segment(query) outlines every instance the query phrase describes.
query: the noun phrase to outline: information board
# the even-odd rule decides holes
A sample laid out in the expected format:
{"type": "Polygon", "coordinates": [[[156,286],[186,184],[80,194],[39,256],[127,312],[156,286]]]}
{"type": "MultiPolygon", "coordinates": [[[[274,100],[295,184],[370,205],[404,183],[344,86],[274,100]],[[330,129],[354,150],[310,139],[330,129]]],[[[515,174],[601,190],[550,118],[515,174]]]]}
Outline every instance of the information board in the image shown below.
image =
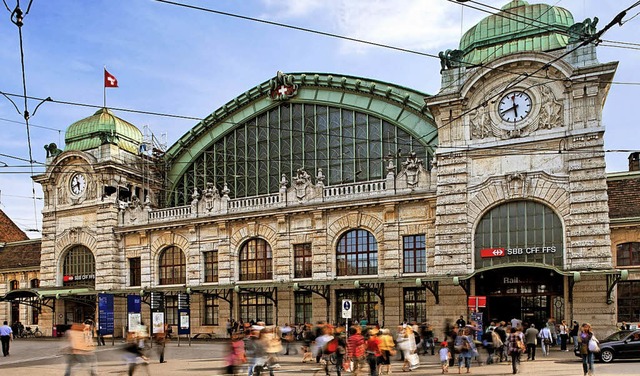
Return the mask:
{"type": "Polygon", "coordinates": [[[99,334],[104,335],[114,335],[114,298],[112,294],[107,294],[99,293],[98,296],[98,307],[99,311],[98,318],[98,328],[99,334]]]}

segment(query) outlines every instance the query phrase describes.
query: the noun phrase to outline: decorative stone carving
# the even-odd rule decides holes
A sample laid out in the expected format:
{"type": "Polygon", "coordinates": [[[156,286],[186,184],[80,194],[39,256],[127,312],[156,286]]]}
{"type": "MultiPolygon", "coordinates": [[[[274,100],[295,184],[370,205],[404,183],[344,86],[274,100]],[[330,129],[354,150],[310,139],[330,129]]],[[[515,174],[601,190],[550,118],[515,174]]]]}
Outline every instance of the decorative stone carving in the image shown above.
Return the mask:
{"type": "Polygon", "coordinates": [[[524,197],[526,194],[526,183],[525,179],[526,175],[523,173],[515,173],[506,175],[506,180],[508,187],[507,193],[510,198],[519,197],[524,197]]]}
{"type": "Polygon", "coordinates": [[[563,126],[562,118],[563,108],[561,102],[556,99],[552,91],[547,86],[543,85],[540,88],[541,96],[543,99],[539,117],[539,128],[544,129],[551,129],[559,126],[563,126]]]}
{"type": "Polygon", "coordinates": [[[412,190],[423,186],[428,188],[429,182],[429,175],[423,165],[423,161],[417,157],[416,153],[412,151],[406,161],[402,163],[402,168],[396,180],[396,188],[401,189],[408,188],[412,190]]]}
{"type": "Polygon", "coordinates": [[[296,177],[293,179],[296,196],[299,200],[303,199],[306,195],[307,186],[310,184],[310,176],[303,168],[299,168],[296,173],[297,173],[296,177]]]}
{"type": "Polygon", "coordinates": [[[470,115],[471,137],[473,139],[483,139],[492,136],[491,127],[491,119],[486,107],[482,107],[474,110],[470,115]]]}
{"type": "Polygon", "coordinates": [[[286,100],[293,97],[297,94],[298,85],[293,83],[293,76],[287,75],[280,71],[278,71],[275,79],[270,80],[270,96],[272,100],[277,100],[279,101],[286,100]]]}
{"type": "Polygon", "coordinates": [[[204,208],[206,212],[211,212],[214,208],[214,200],[215,200],[220,198],[218,190],[214,185],[213,183],[208,182],[207,187],[205,191],[203,196],[204,198],[204,208]]]}

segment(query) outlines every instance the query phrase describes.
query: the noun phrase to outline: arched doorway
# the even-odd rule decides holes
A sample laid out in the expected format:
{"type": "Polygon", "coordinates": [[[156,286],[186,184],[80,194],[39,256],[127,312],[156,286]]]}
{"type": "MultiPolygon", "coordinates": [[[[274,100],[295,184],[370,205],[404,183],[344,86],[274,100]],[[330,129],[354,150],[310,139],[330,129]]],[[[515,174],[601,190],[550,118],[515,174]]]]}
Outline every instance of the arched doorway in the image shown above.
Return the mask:
{"type": "Polygon", "coordinates": [[[475,267],[478,272],[475,279],[476,295],[487,296],[487,313],[483,319],[488,322],[493,319],[508,321],[514,318],[527,322],[538,324],[546,323],[547,318],[564,319],[564,278],[554,270],[562,270],[564,261],[564,231],[561,219],[551,207],[539,202],[528,200],[518,200],[503,203],[492,208],[481,217],[476,227],[474,237],[474,249],[475,267]]]}
{"type": "MultiPolygon", "coordinates": [[[[62,269],[62,284],[66,287],[95,289],[95,259],[93,254],[87,247],[80,245],[76,245],[69,249],[63,258],[62,269]]],[[[70,325],[71,323],[83,322],[88,319],[95,320],[96,296],[93,292],[87,295],[75,294],[65,297],[64,314],[64,324],[70,325]]]]}
{"type": "Polygon", "coordinates": [[[549,269],[530,267],[514,267],[510,268],[502,268],[485,271],[476,276],[476,295],[487,296],[487,304],[485,316],[486,323],[497,320],[507,322],[515,318],[527,323],[535,323],[538,328],[551,317],[558,319],[564,317],[564,303],[563,276],[549,269]]]}

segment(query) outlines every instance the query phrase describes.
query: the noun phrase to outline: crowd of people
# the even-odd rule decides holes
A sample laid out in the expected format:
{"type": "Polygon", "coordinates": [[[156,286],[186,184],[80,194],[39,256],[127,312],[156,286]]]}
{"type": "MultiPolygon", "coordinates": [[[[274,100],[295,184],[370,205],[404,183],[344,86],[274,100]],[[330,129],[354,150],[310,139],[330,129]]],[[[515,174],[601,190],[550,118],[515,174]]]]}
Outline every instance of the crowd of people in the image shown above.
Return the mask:
{"type": "Polygon", "coordinates": [[[501,362],[510,362],[514,374],[519,371],[521,361],[526,354],[527,361],[535,361],[538,347],[543,356],[549,356],[552,346],[561,351],[570,351],[569,344],[573,342],[573,349],[582,355],[585,375],[591,375],[593,371],[594,352],[589,345],[590,340],[595,339],[589,324],[580,325],[575,320],[569,325],[564,319],[558,323],[552,318],[538,326],[516,319],[508,321],[493,321],[485,328],[481,328],[472,320],[468,322],[461,316],[457,321],[449,320],[438,337],[431,325],[405,322],[392,330],[375,324],[356,322],[347,327],[333,325],[323,322],[293,326],[286,324],[280,327],[266,327],[263,322],[243,324],[243,330],[231,331],[232,341],[228,344],[227,361],[227,374],[245,373],[241,370],[246,367],[247,376],[252,376],[257,366],[262,370],[278,368],[278,354],[289,354],[291,349],[297,350],[293,343],[301,341],[301,361],[317,364],[324,368],[327,374],[334,373],[340,376],[346,370],[359,374],[369,374],[374,376],[392,373],[392,364],[396,363],[402,372],[412,372],[420,364],[420,356],[438,356],[442,373],[448,373],[450,368],[457,366],[458,373],[470,373],[473,363],[488,365],[501,362]],[[486,350],[486,358],[480,352],[486,350]]]}

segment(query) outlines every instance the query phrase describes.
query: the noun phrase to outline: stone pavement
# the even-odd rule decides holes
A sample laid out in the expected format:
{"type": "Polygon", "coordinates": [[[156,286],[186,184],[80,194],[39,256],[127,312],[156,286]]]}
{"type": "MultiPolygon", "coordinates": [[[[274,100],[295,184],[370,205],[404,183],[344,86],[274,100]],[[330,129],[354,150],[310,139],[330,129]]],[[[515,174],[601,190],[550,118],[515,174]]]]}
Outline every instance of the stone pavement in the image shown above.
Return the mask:
{"type": "MultiPolygon", "coordinates": [[[[183,340],[179,347],[176,341],[171,341],[166,350],[167,363],[159,364],[157,356],[152,348],[148,370],[150,375],[219,375],[223,373],[225,348],[228,344],[220,339],[215,341],[192,341],[191,346],[183,340]]],[[[37,376],[42,375],[51,376],[64,375],[66,361],[60,351],[66,343],[62,339],[34,339],[32,340],[15,340],[11,346],[11,355],[0,359],[0,373],[6,373],[12,376],[37,376]]],[[[538,356],[534,362],[523,361],[520,375],[551,376],[567,376],[571,375],[582,376],[581,361],[570,352],[561,352],[554,349],[549,357],[538,356]]],[[[122,342],[116,342],[115,346],[97,347],[98,375],[126,375],[127,371],[121,350],[122,342]]],[[[316,363],[306,364],[301,363],[301,355],[282,355],[279,359],[280,368],[276,371],[276,375],[287,376],[293,374],[313,374],[320,368],[316,363]]],[[[616,361],[610,364],[596,363],[597,376],[639,375],[638,362],[629,362],[616,361]]],[[[511,375],[511,366],[507,362],[490,365],[472,364],[471,374],[496,376],[501,375],[511,375]]],[[[405,374],[410,375],[439,375],[441,371],[437,356],[420,356],[422,365],[416,370],[405,374]]],[[[392,370],[395,375],[404,374],[401,370],[401,361],[392,361],[392,370]]],[[[89,375],[88,369],[78,367],[73,370],[73,375],[89,375]]],[[[458,367],[452,367],[448,373],[457,375],[458,367]]],[[[140,368],[135,374],[145,375],[144,368],[140,368]]],[[[246,369],[242,368],[242,374],[246,376],[246,369]]]]}

